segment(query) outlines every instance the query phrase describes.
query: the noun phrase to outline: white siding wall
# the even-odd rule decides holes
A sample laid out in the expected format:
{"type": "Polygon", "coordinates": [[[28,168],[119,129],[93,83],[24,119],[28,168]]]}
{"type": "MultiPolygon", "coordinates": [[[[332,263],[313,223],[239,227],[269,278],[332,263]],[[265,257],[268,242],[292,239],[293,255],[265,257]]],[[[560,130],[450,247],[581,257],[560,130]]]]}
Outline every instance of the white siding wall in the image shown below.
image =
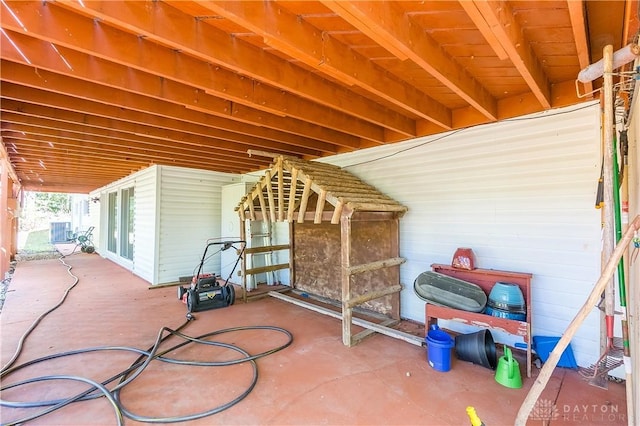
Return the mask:
{"type": "MultiPolygon", "coordinates": [[[[157,264],[158,275],[152,284],[176,282],[180,277],[194,275],[206,245],[207,238],[220,238],[221,226],[221,195],[222,187],[238,179],[237,175],[176,167],[160,166],[159,181],[160,195],[158,207],[159,216],[158,241],[159,254],[157,264]]],[[[207,261],[205,272],[220,273],[220,258],[219,254],[207,261]]]]}
{"type": "MultiPolygon", "coordinates": [[[[594,208],[595,196],[600,169],[600,132],[599,109],[597,105],[585,105],[488,125],[475,127],[442,135],[335,156],[324,160],[343,167],[409,207],[409,211],[400,221],[401,256],[408,260],[401,268],[401,281],[405,287],[401,295],[402,317],[424,321],[424,304],[413,292],[413,280],[433,263],[450,263],[456,247],[471,247],[476,255],[478,267],[533,273],[533,334],[559,336],[581,306],[600,273],[600,211],[594,208]]],[[[599,352],[599,312],[595,308],[571,343],[579,365],[589,365],[597,360],[599,352]]],[[[498,340],[510,341],[509,336],[499,336],[498,340]]]]}
{"type": "Polygon", "coordinates": [[[157,240],[155,231],[157,222],[156,212],[157,182],[158,166],[153,166],[101,188],[91,193],[89,198],[100,197],[100,203],[91,203],[90,208],[91,223],[95,226],[94,237],[98,252],[103,256],[128,269],[149,282],[154,282],[155,276],[154,268],[157,251],[157,240]],[[134,227],[134,246],[133,261],[126,260],[108,251],[106,238],[100,238],[107,235],[108,217],[108,193],[131,187],[134,187],[135,208],[134,227]]]}
{"type": "MultiPolygon", "coordinates": [[[[226,241],[233,240],[240,240],[241,236],[241,227],[239,215],[235,209],[240,201],[251,189],[255,183],[252,179],[251,181],[244,181],[223,186],[221,194],[221,238],[226,241]]],[[[241,263],[236,263],[238,260],[238,255],[234,249],[227,249],[221,253],[221,265],[220,274],[224,280],[228,278],[231,283],[238,284],[242,284],[242,278],[238,273],[241,268],[241,263]]],[[[235,244],[239,247],[241,245],[235,244]]]]}
{"type": "Polygon", "coordinates": [[[135,208],[134,227],[133,273],[152,283],[156,281],[157,273],[155,267],[158,250],[158,239],[156,234],[156,230],[158,221],[157,206],[158,200],[158,166],[152,166],[145,172],[138,174],[135,180],[134,195],[135,208]]]}
{"type": "Polygon", "coordinates": [[[101,194],[98,189],[98,191],[90,192],[89,197],[90,200],[96,198],[100,200],[96,202],[92,201],[89,204],[89,216],[88,223],[87,227],[94,226],[93,235],[93,239],[94,247],[99,254],[102,252],[101,247],[101,231],[100,227],[101,219],[101,194]]]}

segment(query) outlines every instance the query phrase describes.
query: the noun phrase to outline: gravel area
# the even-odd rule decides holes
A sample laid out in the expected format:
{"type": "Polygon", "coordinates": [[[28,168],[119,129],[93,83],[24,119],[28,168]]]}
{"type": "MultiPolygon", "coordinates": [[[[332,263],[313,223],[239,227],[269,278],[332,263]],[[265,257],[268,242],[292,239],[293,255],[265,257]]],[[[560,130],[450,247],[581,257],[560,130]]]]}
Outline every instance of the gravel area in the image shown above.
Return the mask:
{"type": "Polygon", "coordinates": [[[15,269],[16,261],[10,262],[10,266],[9,270],[5,276],[5,278],[0,283],[0,313],[4,303],[11,279],[13,275],[15,269]]]}
{"type": "Polygon", "coordinates": [[[0,283],[0,312],[1,312],[8,290],[9,292],[10,283],[14,273],[17,263],[23,261],[27,261],[47,259],[56,259],[60,257],[60,253],[58,251],[36,252],[31,252],[21,251],[16,254],[15,258],[16,260],[10,262],[10,266],[9,271],[5,274],[5,278],[0,283]]]}

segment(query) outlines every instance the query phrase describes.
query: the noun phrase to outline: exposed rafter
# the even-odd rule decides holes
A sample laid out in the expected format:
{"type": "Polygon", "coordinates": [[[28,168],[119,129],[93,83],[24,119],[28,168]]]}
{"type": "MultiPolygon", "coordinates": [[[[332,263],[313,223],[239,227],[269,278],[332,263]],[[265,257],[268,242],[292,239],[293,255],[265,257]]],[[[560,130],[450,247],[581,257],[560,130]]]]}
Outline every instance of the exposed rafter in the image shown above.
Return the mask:
{"type": "MultiPolygon", "coordinates": [[[[583,2],[574,2],[568,1],[568,9],[577,52],[577,56],[581,69],[585,68],[590,64],[589,57],[589,46],[586,22],[585,8],[583,2]]],[[[584,84],[585,93],[591,93],[593,89],[593,83],[589,82],[584,84]]]]}
{"type": "MultiPolygon", "coordinates": [[[[228,79],[241,81],[246,85],[254,85],[249,89],[222,83],[212,85],[208,92],[224,97],[237,93],[235,98],[247,105],[266,109],[271,108],[275,114],[289,114],[302,109],[312,116],[322,117],[327,111],[319,110],[318,99],[327,107],[347,111],[354,116],[409,136],[415,135],[415,124],[399,114],[371,103],[365,98],[349,95],[346,90],[306,71],[290,67],[282,68],[282,60],[240,41],[231,39],[228,34],[215,29],[169,6],[170,2],[155,2],[149,5],[142,2],[132,2],[125,7],[112,1],[86,3],[85,9],[78,2],[62,2],[67,7],[85,11],[88,7],[102,22],[112,24],[117,27],[125,27],[137,35],[175,49],[171,54],[181,53],[181,61],[189,61],[190,57],[197,58],[207,66],[217,66],[216,73],[228,79]],[[304,102],[300,99],[310,99],[314,103],[304,102]],[[252,98],[246,99],[248,93],[254,93],[252,98]],[[254,57],[260,57],[260,61],[254,61],[254,57]],[[177,26],[181,31],[174,31],[177,26]],[[256,85],[256,81],[263,83],[256,85]]],[[[189,64],[182,62],[181,66],[189,70],[189,64]]]]}
{"type": "Polygon", "coordinates": [[[397,52],[401,55],[399,59],[408,58],[435,77],[447,87],[488,118],[494,121],[497,117],[497,107],[495,99],[488,93],[459,65],[446,55],[437,43],[407,16],[403,12],[394,2],[371,1],[350,3],[333,0],[322,0],[322,2],[361,31],[371,33],[373,40],[386,48],[390,48],[392,52],[397,52]]]}
{"type": "MultiPolygon", "coordinates": [[[[412,139],[581,102],[588,99],[576,92],[576,76],[583,67],[600,59],[602,43],[612,43],[615,50],[632,41],[638,33],[637,1],[586,2],[569,0],[529,2],[511,0],[406,2],[402,1],[265,0],[221,1],[156,0],[139,1],[15,0],[0,2],[0,137],[16,178],[25,189],[68,192],[88,192],[155,163],[241,174],[266,168],[266,159],[247,155],[248,150],[258,150],[307,160],[412,139]]],[[[600,87],[597,80],[591,86],[581,86],[585,94],[600,87]]]]}
{"type": "MultiPolygon", "coordinates": [[[[380,128],[356,120],[338,112],[302,100],[288,108],[267,107],[267,102],[255,102],[255,86],[252,81],[222,69],[213,69],[207,64],[134,36],[130,36],[109,27],[96,29],[97,23],[64,10],[57,10],[52,5],[40,5],[35,4],[28,10],[15,9],[34,20],[21,20],[24,26],[7,24],[4,28],[18,32],[10,34],[13,41],[19,45],[24,55],[37,67],[87,80],[95,80],[105,85],[115,87],[119,85],[132,91],[164,99],[164,93],[184,93],[189,98],[175,99],[179,103],[185,103],[196,109],[204,109],[228,116],[233,104],[238,104],[257,109],[263,114],[297,118],[301,112],[307,111],[317,120],[313,124],[339,131],[361,129],[360,137],[375,140],[381,138],[383,133],[380,128]],[[74,32],[64,31],[69,26],[76,28],[74,32]],[[47,43],[55,43],[56,49],[51,48],[47,43]],[[66,61],[60,60],[59,51],[66,61]],[[45,55],[39,55],[35,53],[44,51],[45,55]],[[66,63],[73,64],[71,69],[66,63]]],[[[264,95],[265,99],[279,100],[279,92],[264,95]]]]}
{"type": "Polygon", "coordinates": [[[531,44],[527,39],[521,26],[515,18],[511,7],[506,1],[500,0],[471,0],[479,12],[481,17],[490,27],[497,41],[526,82],[536,98],[545,109],[551,107],[551,91],[550,84],[538,60],[534,55],[531,44]]]}
{"type": "Polygon", "coordinates": [[[357,52],[337,41],[328,34],[322,32],[272,2],[247,2],[203,1],[201,5],[263,37],[266,44],[314,68],[326,73],[349,86],[359,86],[376,96],[410,113],[441,125],[446,129],[451,127],[450,114],[443,105],[439,105],[426,94],[418,91],[409,85],[392,77],[357,52]]]}

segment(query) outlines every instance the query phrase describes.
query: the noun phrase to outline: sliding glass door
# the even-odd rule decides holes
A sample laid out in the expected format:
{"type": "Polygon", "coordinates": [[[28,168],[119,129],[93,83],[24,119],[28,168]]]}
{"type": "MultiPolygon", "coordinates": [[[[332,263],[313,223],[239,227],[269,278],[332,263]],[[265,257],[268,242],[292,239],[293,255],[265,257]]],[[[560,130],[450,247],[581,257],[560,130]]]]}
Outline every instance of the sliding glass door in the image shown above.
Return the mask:
{"type": "Polygon", "coordinates": [[[117,213],[118,209],[118,192],[112,192],[108,194],[108,233],[107,248],[109,252],[116,253],[117,248],[118,232],[118,217],[117,213]]]}
{"type": "Polygon", "coordinates": [[[134,240],[134,214],[135,208],[134,187],[129,187],[112,192],[108,194],[108,232],[107,247],[108,251],[119,256],[129,260],[133,260],[134,240]]]}
{"type": "Polygon", "coordinates": [[[134,187],[122,189],[121,225],[120,256],[133,261],[134,235],[134,187]]]}

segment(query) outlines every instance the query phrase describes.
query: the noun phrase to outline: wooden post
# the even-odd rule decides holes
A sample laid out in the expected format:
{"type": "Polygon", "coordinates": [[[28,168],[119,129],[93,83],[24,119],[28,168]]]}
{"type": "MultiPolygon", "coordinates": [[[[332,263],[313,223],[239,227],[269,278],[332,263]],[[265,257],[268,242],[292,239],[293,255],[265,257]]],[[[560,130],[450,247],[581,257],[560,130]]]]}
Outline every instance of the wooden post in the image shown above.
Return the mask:
{"type": "Polygon", "coordinates": [[[350,272],[351,236],[351,215],[343,215],[341,222],[341,271],[342,293],[342,328],[343,344],[350,347],[352,344],[351,327],[352,323],[352,309],[348,304],[350,297],[350,288],[351,276],[350,272]]]}
{"type": "Polygon", "coordinates": [[[295,246],[294,244],[295,240],[294,238],[295,226],[293,221],[289,221],[289,246],[290,244],[289,253],[289,261],[290,275],[289,279],[291,288],[295,288],[295,264],[294,260],[295,246]]]}
{"type": "MultiPolygon", "coordinates": [[[[242,281],[243,295],[243,302],[247,303],[247,283],[246,272],[247,268],[246,261],[246,253],[242,253],[241,266],[242,281]]],[[[245,242],[245,247],[247,246],[246,237],[246,232],[245,227],[246,223],[245,220],[240,219],[240,239],[245,242]]]]}
{"type": "MultiPolygon", "coordinates": [[[[400,257],[400,232],[399,215],[395,213],[391,225],[390,235],[389,238],[392,238],[390,250],[390,256],[400,257]]],[[[399,292],[392,295],[391,302],[392,309],[391,313],[391,317],[400,320],[401,316],[401,296],[399,292]]],[[[392,280],[400,286],[400,266],[394,269],[392,280]]]]}
{"type": "Polygon", "coordinates": [[[280,156],[277,163],[278,182],[277,180],[278,186],[278,221],[284,221],[284,177],[283,162],[280,156]]]}
{"type": "MultiPolygon", "coordinates": [[[[603,50],[604,75],[603,88],[604,105],[603,122],[602,124],[604,133],[603,174],[604,223],[603,228],[603,259],[609,259],[614,248],[615,242],[614,236],[613,191],[613,133],[614,129],[613,102],[613,78],[612,74],[613,58],[613,45],[606,45],[603,50]]],[[[612,275],[605,289],[605,306],[606,324],[613,320],[615,299],[614,290],[614,280],[612,275]]],[[[605,352],[609,349],[610,341],[611,336],[607,333],[607,344],[605,352]]]]}

